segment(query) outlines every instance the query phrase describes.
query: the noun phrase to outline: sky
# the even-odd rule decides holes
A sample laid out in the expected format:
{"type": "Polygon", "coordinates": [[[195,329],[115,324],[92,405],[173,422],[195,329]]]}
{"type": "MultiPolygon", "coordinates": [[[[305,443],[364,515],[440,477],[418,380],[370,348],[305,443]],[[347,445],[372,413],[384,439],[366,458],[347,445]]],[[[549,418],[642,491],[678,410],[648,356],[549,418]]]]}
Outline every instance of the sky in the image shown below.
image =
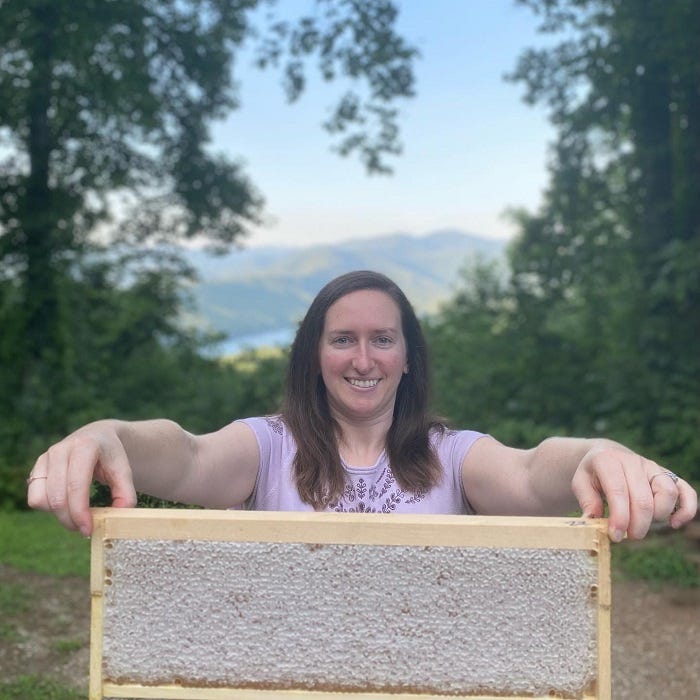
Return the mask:
{"type": "MultiPolygon", "coordinates": [[[[527,106],[523,101],[524,85],[505,81],[503,75],[512,71],[522,50],[545,41],[536,33],[537,19],[532,11],[509,0],[396,0],[400,8],[398,28],[403,36],[420,50],[421,58],[415,63],[417,96],[400,102],[402,155],[390,161],[395,173],[389,176],[368,175],[358,158],[340,156],[331,150],[333,140],[321,127],[337,92],[317,80],[294,106],[286,103],[278,74],[258,71],[250,66],[250,57],[240,57],[233,72],[239,84],[241,107],[213,128],[213,149],[243,162],[246,172],[265,198],[265,221],[243,242],[246,247],[269,245],[306,245],[403,232],[418,234],[449,228],[493,238],[511,239],[516,229],[503,213],[513,206],[536,210],[547,182],[547,147],[554,137],[543,106],[527,106]]],[[[280,0],[286,9],[307,8],[309,0],[280,0]]]]}

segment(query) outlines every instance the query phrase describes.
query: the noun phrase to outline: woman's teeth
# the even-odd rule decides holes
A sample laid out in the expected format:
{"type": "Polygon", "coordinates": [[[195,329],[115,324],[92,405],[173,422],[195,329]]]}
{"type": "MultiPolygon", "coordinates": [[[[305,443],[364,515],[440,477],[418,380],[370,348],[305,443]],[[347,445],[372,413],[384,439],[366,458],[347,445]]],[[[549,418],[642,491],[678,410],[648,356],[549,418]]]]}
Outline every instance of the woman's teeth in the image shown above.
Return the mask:
{"type": "Polygon", "coordinates": [[[375,386],[379,383],[378,379],[365,380],[353,379],[348,379],[349,383],[354,386],[361,388],[370,388],[375,386]]]}

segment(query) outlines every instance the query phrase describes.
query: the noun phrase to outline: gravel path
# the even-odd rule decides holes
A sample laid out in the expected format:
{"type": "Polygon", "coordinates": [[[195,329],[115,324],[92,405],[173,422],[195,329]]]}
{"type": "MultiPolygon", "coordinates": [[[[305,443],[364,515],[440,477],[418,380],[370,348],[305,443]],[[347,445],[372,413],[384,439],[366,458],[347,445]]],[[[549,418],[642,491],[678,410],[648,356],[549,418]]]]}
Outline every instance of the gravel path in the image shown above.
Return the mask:
{"type": "Polygon", "coordinates": [[[613,694],[614,700],[700,700],[700,589],[686,590],[666,589],[662,592],[655,592],[645,584],[637,582],[615,582],[613,586],[612,635],[613,694]]]}

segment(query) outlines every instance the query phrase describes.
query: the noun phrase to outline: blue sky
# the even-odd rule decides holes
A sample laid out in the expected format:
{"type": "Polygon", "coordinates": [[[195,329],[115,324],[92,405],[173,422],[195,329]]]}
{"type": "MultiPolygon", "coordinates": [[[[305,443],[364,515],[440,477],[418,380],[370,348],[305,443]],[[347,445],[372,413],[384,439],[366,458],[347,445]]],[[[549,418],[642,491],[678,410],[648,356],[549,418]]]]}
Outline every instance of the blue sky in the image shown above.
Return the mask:
{"type": "MultiPolygon", "coordinates": [[[[298,245],[380,235],[400,231],[421,234],[443,228],[455,228],[489,237],[510,238],[515,229],[502,215],[508,207],[537,208],[546,180],[547,145],[554,137],[543,107],[530,107],[522,101],[524,86],[504,81],[503,76],[514,68],[518,56],[524,48],[542,43],[533,13],[511,0],[397,0],[401,9],[399,27],[402,34],[422,51],[417,65],[417,96],[400,104],[403,154],[393,161],[393,176],[368,176],[357,159],[341,157],[331,151],[331,137],[320,127],[333,101],[334,89],[314,82],[298,103],[287,106],[277,75],[251,69],[247,57],[239,59],[234,73],[240,84],[241,108],[213,130],[215,149],[243,160],[247,172],[266,198],[266,222],[246,240],[245,245],[298,245]]],[[[302,0],[280,0],[285,7],[308,7],[310,3],[302,0]]]]}

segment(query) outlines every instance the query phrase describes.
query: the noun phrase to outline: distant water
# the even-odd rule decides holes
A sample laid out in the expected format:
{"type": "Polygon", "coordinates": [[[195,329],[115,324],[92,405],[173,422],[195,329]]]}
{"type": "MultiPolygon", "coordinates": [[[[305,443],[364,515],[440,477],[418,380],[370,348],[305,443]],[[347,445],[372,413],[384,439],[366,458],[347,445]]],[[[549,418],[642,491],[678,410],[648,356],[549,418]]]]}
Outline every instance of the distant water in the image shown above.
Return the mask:
{"type": "Polygon", "coordinates": [[[263,347],[285,347],[291,345],[294,338],[295,329],[289,327],[261,333],[244,336],[232,337],[212,347],[210,354],[218,357],[236,354],[249,349],[255,349],[263,347]]]}

